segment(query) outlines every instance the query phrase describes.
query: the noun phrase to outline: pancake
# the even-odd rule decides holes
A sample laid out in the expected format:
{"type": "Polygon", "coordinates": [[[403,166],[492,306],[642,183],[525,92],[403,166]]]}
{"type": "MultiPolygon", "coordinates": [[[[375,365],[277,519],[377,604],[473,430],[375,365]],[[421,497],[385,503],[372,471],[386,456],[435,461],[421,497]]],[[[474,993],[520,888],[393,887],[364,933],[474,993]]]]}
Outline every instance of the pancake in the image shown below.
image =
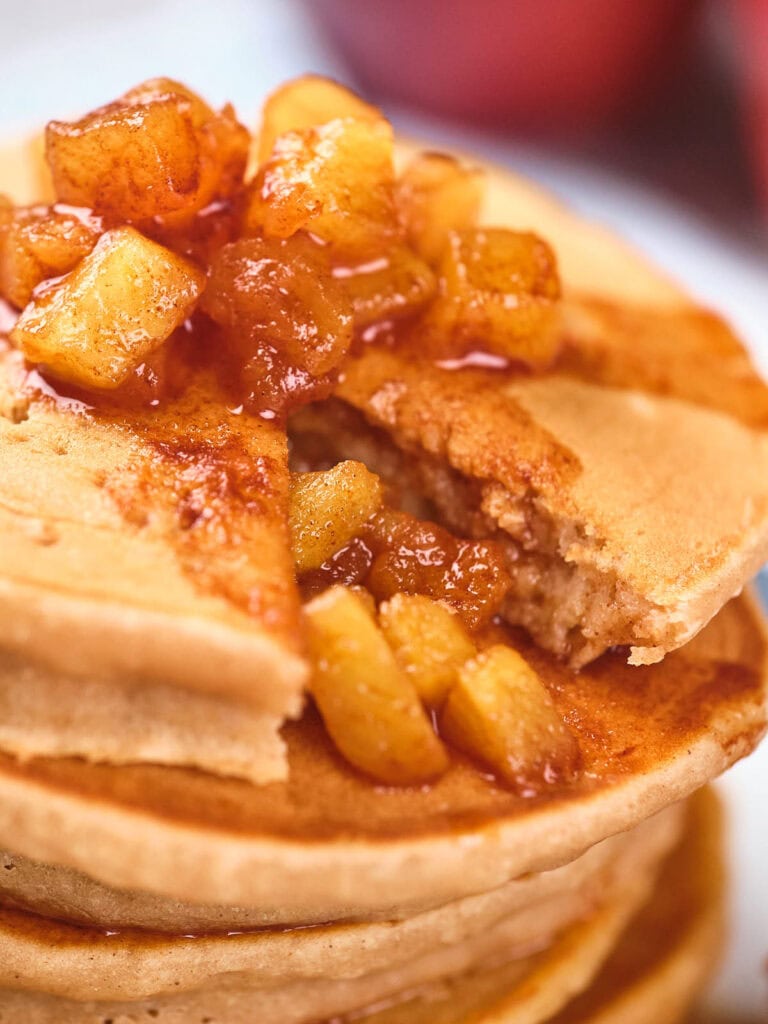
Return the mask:
{"type": "Polygon", "coordinates": [[[35,375],[27,373],[16,353],[0,352],[0,459],[0,610],[4,623],[0,664],[3,713],[0,746],[18,756],[75,754],[94,760],[188,764],[261,782],[282,778],[286,772],[285,751],[277,731],[285,719],[299,714],[307,668],[299,649],[299,603],[285,522],[288,478],[285,435],[271,425],[228,416],[200,384],[161,415],[154,412],[149,434],[143,418],[93,412],[77,402],[52,398],[35,375]],[[184,690],[184,708],[179,710],[178,690],[184,690]]]}
{"type": "Polygon", "coordinates": [[[578,893],[530,905],[515,914],[488,921],[457,938],[439,928],[415,944],[405,925],[397,929],[362,924],[213,937],[162,937],[138,933],[108,934],[90,929],[76,929],[32,916],[5,912],[0,917],[0,985],[85,1001],[98,992],[99,1002],[130,1001],[144,997],[175,997],[187,993],[204,1008],[207,1000],[231,989],[248,996],[257,1018],[297,1024],[353,1010],[435,982],[493,960],[518,961],[551,946],[561,934],[606,910],[625,919],[650,891],[670,835],[660,845],[654,837],[649,844],[642,828],[635,844],[630,844],[612,880],[601,894],[585,901],[578,893]]]}
{"type": "MultiPolygon", "coordinates": [[[[139,683],[135,680],[108,680],[68,676],[32,663],[20,655],[0,650],[0,749],[22,760],[37,756],[76,756],[94,762],[186,765],[258,784],[285,777],[287,769],[285,747],[279,733],[284,717],[280,710],[254,708],[252,704],[218,695],[188,691],[180,698],[179,688],[166,684],[139,683]]],[[[285,704],[284,713],[296,713],[296,704],[285,704]]]]}
{"type": "MultiPolygon", "coordinates": [[[[588,986],[639,904],[653,891],[651,906],[656,914],[673,906],[691,909],[684,896],[670,889],[673,883],[696,899],[698,920],[680,919],[675,925],[681,941],[669,943],[676,954],[688,944],[696,924],[720,902],[719,882],[715,885],[711,878],[717,871],[716,841],[709,832],[715,828],[709,807],[705,822],[699,811],[696,824],[655,887],[640,882],[636,874],[628,878],[620,895],[585,921],[570,928],[548,949],[511,962],[500,963],[478,974],[469,974],[423,986],[410,999],[405,997],[368,1017],[355,1013],[351,1019],[371,1020],[371,1024],[463,1024],[502,1021],[518,1024],[539,1024],[558,1012],[566,1002],[588,986]],[[706,846],[706,873],[697,861],[706,846]],[[708,873],[707,890],[700,886],[703,874],[708,873]]],[[[135,1003],[90,1002],[81,1004],[48,995],[10,990],[0,993],[3,1009],[9,1024],[24,1020],[25,1024],[104,1024],[108,1020],[126,1024],[153,1019],[169,1022],[228,1024],[264,1019],[294,1022],[314,1020],[308,1007],[301,1008],[302,988],[282,999],[274,992],[264,995],[242,988],[234,978],[231,984],[216,991],[156,998],[135,1003]]],[[[610,1001],[612,972],[602,990],[610,1001]]],[[[697,959],[697,982],[703,974],[702,956],[697,959]]],[[[638,991],[634,977],[632,991],[622,991],[623,998],[638,991]]],[[[677,994],[686,986],[677,984],[677,994]]]]}
{"type": "MultiPolygon", "coordinates": [[[[653,885],[679,801],[753,747],[766,727],[766,645],[760,617],[746,596],[725,605],[765,555],[768,524],[766,390],[728,329],[692,306],[672,285],[634,267],[636,259],[576,219],[557,212],[567,268],[561,363],[544,379],[414,363],[393,349],[365,352],[351,363],[329,417],[357,416],[363,443],[408,456],[410,487],[459,531],[503,539],[517,580],[504,615],[530,632],[494,626],[530,662],[580,746],[584,774],[531,795],[514,793],[455,751],[447,773],[431,787],[390,789],[373,785],[340,760],[312,707],[295,722],[305,681],[300,613],[287,532],[288,462],[285,432],[224,405],[214,377],[205,372],[155,415],[60,395],[3,351],[0,517],[12,550],[0,554],[0,610],[10,620],[0,670],[7,712],[0,734],[0,843],[18,852],[23,873],[0,916],[0,1019],[69,1021],[267,1019],[296,1024],[367,1012],[372,1021],[546,1020],[587,986],[653,885]],[[136,920],[214,917],[228,934],[146,932],[101,917],[109,906],[127,921],[133,891],[139,894],[136,920]],[[625,296],[590,286],[610,264],[634,279],[625,296]],[[684,339],[665,367],[663,334],[684,339]],[[636,370],[638,340],[652,355],[636,370]],[[256,917],[272,928],[241,932],[256,917]]],[[[683,1006],[705,967],[713,940],[694,949],[689,928],[683,937],[689,974],[667,972],[669,1007],[683,1006]]],[[[649,959],[631,976],[626,958],[603,1004],[630,996],[643,1013],[643,980],[661,976],[649,959]]],[[[502,187],[503,223],[521,194],[513,182],[502,187]]],[[[683,872],[712,849],[700,844],[679,857],[683,872]]],[[[714,907],[716,886],[701,885],[693,901],[714,907]]]]}
{"type": "MultiPolygon", "coordinates": [[[[368,427],[368,463],[396,483],[407,477],[410,489],[433,502],[443,523],[481,538],[496,534],[507,546],[514,581],[505,616],[529,629],[539,643],[579,667],[615,644],[627,645],[634,664],[652,663],[688,641],[768,558],[768,390],[725,322],[699,307],[650,268],[640,272],[637,259],[615,240],[609,273],[610,238],[589,224],[540,199],[515,177],[491,170],[484,222],[531,229],[549,241],[558,254],[563,284],[562,355],[545,377],[478,369],[479,360],[449,360],[442,369],[418,355],[418,338],[407,335],[400,348],[367,347],[347,365],[336,395],[363,415],[349,424],[347,443],[335,446],[338,457],[354,456],[368,427]],[[405,455],[394,463],[381,437],[405,455]]],[[[333,444],[340,424],[332,417],[319,431],[333,444]]]]}
{"type": "MultiPolygon", "coordinates": [[[[75,870],[40,863],[10,852],[0,855],[0,907],[21,910],[68,923],[84,925],[110,931],[145,930],[173,933],[213,934],[291,924],[307,925],[324,923],[305,918],[290,922],[273,919],[259,907],[254,908],[183,902],[141,892],[112,889],[75,870]]],[[[603,891],[615,885],[615,880],[629,856],[636,856],[639,850],[659,848],[674,841],[680,827],[680,810],[677,804],[634,829],[603,840],[572,861],[548,872],[526,875],[496,889],[408,918],[393,911],[381,919],[386,940],[404,945],[408,935],[426,936],[426,943],[451,940],[530,907],[579,897],[588,902],[600,902],[603,891]],[[395,926],[397,921],[405,922],[402,929],[395,926]]],[[[371,924],[376,918],[369,914],[366,918],[349,916],[343,920],[371,924]]],[[[366,943],[376,931],[368,927],[366,943]]]]}
{"type": "MultiPolygon", "coordinates": [[[[721,814],[712,793],[702,792],[690,803],[688,835],[665,865],[651,898],[632,921],[591,985],[551,1018],[548,1007],[535,1019],[557,1024],[675,1024],[687,1014],[712,969],[722,945],[725,913],[721,814]]],[[[544,957],[542,966],[535,969],[521,983],[508,966],[461,979],[414,1001],[354,1019],[374,1024],[529,1024],[533,1007],[549,1003],[553,988],[557,990],[557,969],[544,957]]]]}
{"type": "Polygon", "coordinates": [[[516,795],[457,755],[444,777],[428,788],[378,788],[346,766],[311,713],[283,730],[289,748],[289,780],[260,787],[179,769],[132,766],[117,768],[64,759],[36,760],[23,764],[7,756],[0,757],[0,844],[33,859],[75,868],[110,886],[166,895],[182,900],[257,907],[273,921],[329,920],[370,915],[409,914],[501,886],[511,879],[564,864],[604,838],[628,828],[687,795],[753,748],[765,729],[765,641],[761,615],[745,596],[729,604],[691,649],[674,652],[657,665],[634,669],[619,653],[608,654],[577,675],[520,636],[511,638],[534,666],[580,742],[585,772],[576,784],[533,798],[516,795]]]}
{"type": "Polygon", "coordinates": [[[689,640],[761,565],[768,551],[768,437],[719,412],[669,397],[592,384],[561,375],[497,381],[491,373],[443,371],[395,352],[371,351],[350,363],[337,394],[366,417],[351,417],[337,404],[302,415],[297,426],[304,439],[320,436],[339,458],[361,458],[384,478],[432,501],[442,522],[461,533],[503,542],[514,584],[502,612],[509,621],[524,625],[541,645],[580,667],[614,644],[630,646],[632,664],[652,663],[689,640]]]}
{"type": "Polygon", "coordinates": [[[5,624],[2,646],[64,673],[80,676],[158,681],[188,689],[237,697],[269,710],[294,705],[305,674],[297,657],[298,603],[286,527],[288,478],[285,434],[264,421],[229,416],[216,395],[201,381],[151,418],[118,410],[91,410],[76,400],[57,399],[36,373],[27,373],[18,353],[7,351],[0,360],[0,379],[5,415],[0,416],[0,523],[5,541],[0,552],[0,606],[5,624]],[[245,559],[247,551],[260,553],[258,558],[245,559]]]}
{"type": "MultiPolygon", "coordinates": [[[[339,393],[408,452],[421,494],[434,500],[444,519],[465,532],[503,535],[517,583],[503,611],[528,629],[540,644],[580,665],[616,643],[632,647],[632,662],[651,662],[691,637],[758,566],[768,551],[768,439],[728,414],[740,408],[752,426],[768,420],[768,395],[735,339],[632,253],[515,179],[490,173],[485,218],[519,224],[523,212],[560,249],[565,286],[563,375],[507,382],[501,394],[495,378],[407,363],[391,352],[372,352],[350,364],[339,393]],[[612,284],[594,299],[600,272],[613,258],[612,284]],[[687,399],[627,391],[627,381],[687,399]],[[683,338],[666,366],[663,338],[683,338]]],[[[0,747],[17,758],[79,756],[93,762],[187,765],[260,783],[282,778],[288,768],[277,728],[299,712],[307,668],[301,657],[298,603],[285,526],[287,477],[285,434],[257,417],[233,416],[205,378],[162,412],[148,417],[55,396],[39,375],[25,373],[15,353],[2,358],[0,437],[0,525],[9,541],[0,552],[0,610],[6,623],[0,665],[4,708],[0,747]],[[174,693],[167,686],[205,694],[217,702],[186,698],[186,722],[166,715],[174,693]],[[78,699],[78,678],[88,680],[89,706],[78,699]]],[[[330,409],[323,409],[327,429],[341,433],[330,409]]]]}

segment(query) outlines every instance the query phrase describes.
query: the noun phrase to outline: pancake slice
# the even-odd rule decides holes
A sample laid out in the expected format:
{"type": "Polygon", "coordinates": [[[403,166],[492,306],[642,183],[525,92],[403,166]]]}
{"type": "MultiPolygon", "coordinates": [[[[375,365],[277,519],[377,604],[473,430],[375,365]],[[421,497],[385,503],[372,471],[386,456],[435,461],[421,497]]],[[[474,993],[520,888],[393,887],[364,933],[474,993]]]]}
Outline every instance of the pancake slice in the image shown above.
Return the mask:
{"type": "Polygon", "coordinates": [[[260,784],[285,778],[287,768],[285,744],[278,733],[291,706],[280,710],[254,707],[252,703],[215,694],[187,691],[181,697],[179,688],[165,684],[118,680],[107,681],[63,675],[34,664],[15,654],[0,650],[0,749],[23,761],[36,757],[79,757],[91,762],[118,764],[144,763],[187,766],[260,784]]]}
{"type": "Polygon", "coordinates": [[[556,372],[540,378],[467,370],[444,370],[404,352],[369,349],[350,363],[336,394],[360,415],[350,415],[335,401],[297,419],[299,434],[321,436],[338,457],[360,458],[395,485],[407,481],[410,491],[432,502],[442,523],[476,537],[495,537],[505,544],[514,583],[504,613],[510,621],[525,626],[540,644],[579,667],[614,645],[631,647],[631,664],[650,664],[687,642],[753,576],[768,555],[768,433],[755,430],[723,412],[671,396],[580,380],[556,372]]]}
{"type": "Polygon", "coordinates": [[[539,643],[579,668],[612,646],[627,646],[632,664],[651,664],[687,642],[753,576],[768,554],[768,389],[728,325],[693,301],[621,241],[558,205],[513,175],[490,168],[482,223],[537,231],[556,251],[562,284],[560,352],[547,373],[537,379],[513,366],[495,369],[480,336],[473,351],[441,360],[439,342],[420,321],[390,331],[390,345],[364,344],[346,367],[333,401],[296,417],[293,429],[322,436],[327,456],[362,458],[396,487],[405,481],[411,494],[432,506],[437,517],[453,529],[480,537],[495,536],[506,544],[514,581],[505,616],[528,629],[539,643]]]}
{"type": "Polygon", "coordinates": [[[299,648],[299,605],[286,526],[288,477],[286,437],[275,425],[230,413],[204,379],[158,411],[93,410],[74,400],[57,398],[26,370],[16,353],[0,352],[0,607],[4,625],[0,666],[4,702],[10,712],[4,727],[5,748],[20,754],[66,752],[122,762],[147,759],[199,765],[264,781],[285,775],[284,749],[276,731],[285,719],[299,714],[307,668],[299,648]],[[89,709],[78,706],[77,678],[97,703],[89,709]],[[208,716],[199,747],[193,725],[208,716]],[[187,705],[180,711],[171,695],[183,691],[187,705]],[[115,727],[124,712],[129,716],[124,729],[115,727]],[[226,750],[229,734],[240,749],[226,750]]]}

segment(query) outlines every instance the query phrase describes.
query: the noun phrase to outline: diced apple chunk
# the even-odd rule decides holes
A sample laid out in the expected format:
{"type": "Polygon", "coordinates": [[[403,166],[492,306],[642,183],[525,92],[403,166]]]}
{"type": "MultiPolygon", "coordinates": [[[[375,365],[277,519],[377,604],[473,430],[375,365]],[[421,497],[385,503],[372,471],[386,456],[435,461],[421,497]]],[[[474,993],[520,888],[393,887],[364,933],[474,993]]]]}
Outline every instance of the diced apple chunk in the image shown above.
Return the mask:
{"type": "Polygon", "coordinates": [[[307,230],[330,246],[335,258],[356,260],[380,253],[382,247],[399,232],[394,201],[393,137],[391,127],[383,118],[376,122],[343,118],[315,127],[278,136],[273,151],[252,184],[244,218],[246,231],[285,239],[300,230],[307,230]]]}
{"type": "Polygon", "coordinates": [[[548,365],[556,354],[560,339],[559,301],[560,285],[555,254],[546,242],[531,234],[496,227],[450,232],[448,245],[441,263],[441,296],[430,312],[430,330],[436,337],[436,344],[444,350],[447,342],[459,354],[476,349],[536,367],[548,365]]]}
{"type": "Polygon", "coordinates": [[[338,118],[354,118],[358,120],[379,121],[382,115],[379,110],[365,102],[348,89],[334,81],[317,75],[307,75],[289,81],[273,92],[267,99],[263,107],[261,128],[259,133],[258,156],[259,163],[263,163],[272,152],[276,137],[290,131],[298,131],[317,126],[338,118]]]}
{"type": "Polygon", "coordinates": [[[442,705],[448,692],[455,683],[459,669],[478,652],[457,614],[441,603],[421,595],[398,594],[381,605],[379,616],[380,626],[398,661],[415,687],[420,697],[427,705],[437,708],[442,705]]]}
{"type": "Polygon", "coordinates": [[[335,274],[351,299],[356,328],[360,329],[383,320],[407,318],[416,314],[434,297],[437,287],[437,280],[430,267],[410,249],[402,245],[396,245],[384,253],[381,258],[356,268],[337,268],[335,274]]]}
{"type": "Polygon", "coordinates": [[[479,213],[483,195],[481,171],[465,165],[453,157],[438,153],[425,153],[415,157],[402,173],[397,186],[397,200],[400,217],[406,230],[409,243],[428,264],[437,265],[447,246],[450,232],[474,227],[479,213]]]}
{"type": "Polygon", "coordinates": [[[55,193],[61,202],[92,208],[113,223],[136,223],[158,229],[157,218],[168,231],[188,226],[195,214],[216,199],[227,197],[242,187],[248,156],[251,135],[237,120],[231,105],[216,113],[197,94],[169,78],[147,80],[112,103],[90,113],[77,122],[50,122],[46,129],[46,156],[51,172],[55,193]]]}
{"type": "Polygon", "coordinates": [[[46,129],[46,155],[51,170],[55,192],[59,200],[73,205],[90,207],[97,212],[119,220],[140,221],[179,210],[193,199],[199,184],[200,164],[199,146],[188,104],[184,107],[175,96],[163,96],[144,103],[126,103],[119,101],[90,114],[77,123],[50,122],[46,129]]]}
{"type": "Polygon", "coordinates": [[[450,692],[441,717],[441,732],[449,742],[491,767],[503,780],[522,792],[534,792],[547,785],[569,781],[577,775],[580,763],[580,751],[576,740],[557,711],[549,694],[535,672],[517,651],[504,645],[494,645],[460,668],[457,683],[450,692]]]}
{"type": "Polygon", "coordinates": [[[359,462],[345,461],[326,471],[293,474],[291,483],[290,520],[295,564],[298,573],[317,568],[352,539],[382,502],[382,487],[379,478],[359,462]]]}
{"type": "Polygon", "coordinates": [[[22,207],[12,211],[5,223],[0,212],[0,296],[19,308],[23,308],[30,300],[34,289],[46,279],[68,273],[94,246],[102,230],[101,221],[87,210],[59,205],[51,207],[42,206],[22,207]]]}
{"type": "Polygon", "coordinates": [[[55,376],[85,388],[114,389],[189,316],[205,284],[205,274],[192,263],[148,239],[129,226],[106,232],[89,255],[69,274],[36,296],[23,312],[11,333],[11,340],[32,362],[45,364],[55,376]]]}
{"type": "Polygon", "coordinates": [[[314,670],[312,692],[331,739],[344,757],[353,765],[379,782],[394,785],[416,785],[432,780],[445,771],[448,765],[447,753],[435,733],[413,685],[402,670],[365,604],[359,597],[342,587],[333,587],[306,605],[310,649],[314,670]]]}

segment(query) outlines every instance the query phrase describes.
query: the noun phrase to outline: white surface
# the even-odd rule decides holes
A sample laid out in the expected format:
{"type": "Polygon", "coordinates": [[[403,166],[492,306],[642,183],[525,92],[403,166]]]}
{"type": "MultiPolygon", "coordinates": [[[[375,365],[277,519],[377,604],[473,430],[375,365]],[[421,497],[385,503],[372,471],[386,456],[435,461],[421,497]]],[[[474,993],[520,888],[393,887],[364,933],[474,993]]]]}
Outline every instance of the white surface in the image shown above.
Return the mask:
{"type": "MultiPolygon", "coordinates": [[[[233,99],[243,119],[253,123],[261,94],[284,78],[308,70],[342,74],[295,2],[288,0],[217,0],[216,4],[190,0],[116,0],[55,2],[0,0],[0,36],[4,45],[0,73],[0,136],[26,129],[54,116],[66,116],[102,103],[149,76],[161,74],[181,78],[217,102],[233,99]]],[[[598,169],[480,136],[473,136],[402,115],[396,118],[408,131],[477,151],[532,175],[585,212],[617,228],[680,279],[708,304],[726,313],[749,342],[764,370],[768,373],[768,259],[728,241],[680,209],[623,180],[601,174],[598,169]]],[[[730,804],[734,871],[733,926],[729,957],[710,1001],[727,1021],[757,1022],[768,1017],[768,988],[765,964],[768,953],[768,743],[748,761],[736,767],[721,784],[730,804]]]]}

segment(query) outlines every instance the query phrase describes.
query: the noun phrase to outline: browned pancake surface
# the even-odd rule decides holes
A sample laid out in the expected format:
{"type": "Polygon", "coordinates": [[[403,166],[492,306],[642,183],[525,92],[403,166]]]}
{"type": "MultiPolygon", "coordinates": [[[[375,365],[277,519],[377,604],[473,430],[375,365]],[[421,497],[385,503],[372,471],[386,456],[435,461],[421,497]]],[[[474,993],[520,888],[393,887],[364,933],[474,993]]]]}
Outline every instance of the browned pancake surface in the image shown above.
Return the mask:
{"type": "Polygon", "coordinates": [[[5,540],[0,549],[0,598],[5,624],[3,645],[62,672],[104,679],[134,677],[245,699],[262,708],[295,714],[305,669],[300,662],[299,604],[287,530],[287,443],[284,431],[269,423],[230,411],[206,374],[158,408],[91,407],[76,398],[58,396],[13,353],[0,351],[0,522],[5,540]]]}
{"type": "Polygon", "coordinates": [[[576,675],[516,635],[513,641],[534,664],[581,744],[585,767],[583,779],[571,787],[537,798],[517,796],[472,764],[455,757],[449,772],[431,787],[395,789],[378,788],[348,767],[334,752],[316,716],[310,713],[284,730],[289,750],[290,780],[259,787],[188,771],[144,766],[114,768],[66,760],[36,760],[22,766],[9,757],[0,757],[0,775],[27,779],[53,791],[129,809],[188,826],[252,836],[276,836],[301,842],[367,838],[376,839],[442,835],[504,817],[527,815],[554,802],[577,801],[628,776],[641,775],[668,759],[684,755],[686,747],[708,732],[717,739],[730,715],[741,719],[742,728],[728,729],[723,744],[736,755],[751,748],[763,729],[762,634],[758,623],[741,600],[721,613],[729,618],[733,661],[721,661],[677,651],[658,665],[643,668],[629,667],[621,653],[608,654],[576,675]]]}

